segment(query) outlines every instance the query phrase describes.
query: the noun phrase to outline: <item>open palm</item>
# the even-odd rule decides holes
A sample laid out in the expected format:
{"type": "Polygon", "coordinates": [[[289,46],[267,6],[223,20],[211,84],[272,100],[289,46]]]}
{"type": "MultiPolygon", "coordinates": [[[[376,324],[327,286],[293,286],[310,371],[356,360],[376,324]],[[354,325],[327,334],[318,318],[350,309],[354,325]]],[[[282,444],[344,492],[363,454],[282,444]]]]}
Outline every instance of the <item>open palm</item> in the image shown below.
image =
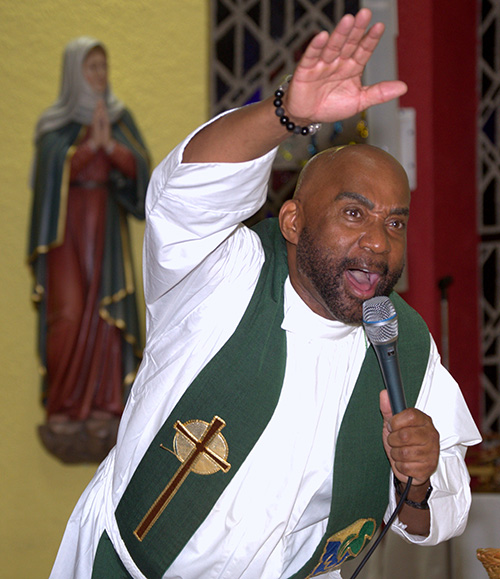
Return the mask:
{"type": "Polygon", "coordinates": [[[296,69],[286,97],[286,110],[293,117],[319,122],[332,122],[350,117],[372,105],[379,104],[401,96],[408,89],[403,81],[384,81],[371,86],[362,86],[362,74],[366,65],[384,32],[384,25],[380,22],[369,28],[371,13],[368,9],[362,9],[354,16],[346,15],[341,19],[332,33],[324,31],[315,36],[309,44],[296,69]]]}

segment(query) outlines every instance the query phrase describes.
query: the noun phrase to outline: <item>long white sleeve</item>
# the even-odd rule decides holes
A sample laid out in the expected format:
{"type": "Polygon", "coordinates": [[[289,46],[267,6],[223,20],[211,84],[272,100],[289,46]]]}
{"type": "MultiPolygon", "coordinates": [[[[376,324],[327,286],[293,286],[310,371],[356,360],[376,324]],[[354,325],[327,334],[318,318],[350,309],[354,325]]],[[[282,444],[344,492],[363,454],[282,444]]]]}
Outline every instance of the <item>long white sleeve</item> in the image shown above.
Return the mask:
{"type": "Polygon", "coordinates": [[[182,163],[183,150],[192,135],[173,150],[165,160],[160,163],[153,173],[147,195],[147,218],[144,248],[144,273],[146,301],[149,307],[177,284],[227,239],[244,220],[252,216],[265,202],[272,163],[276,150],[256,160],[244,163],[211,163],[191,164],[182,163]]]}
{"type": "MultiPolygon", "coordinates": [[[[431,484],[433,488],[429,502],[431,514],[431,528],[429,536],[424,537],[407,534],[404,524],[397,521],[393,524],[393,530],[411,542],[423,545],[434,545],[464,532],[471,501],[470,478],[464,460],[467,447],[479,443],[481,436],[471,417],[459,387],[447,370],[442,366],[434,340],[431,340],[431,349],[427,371],[416,405],[421,410],[432,418],[434,424],[440,435],[440,456],[437,470],[431,477],[431,484]]],[[[386,520],[396,507],[396,501],[392,479],[389,483],[390,504],[386,516],[386,520]]]]}

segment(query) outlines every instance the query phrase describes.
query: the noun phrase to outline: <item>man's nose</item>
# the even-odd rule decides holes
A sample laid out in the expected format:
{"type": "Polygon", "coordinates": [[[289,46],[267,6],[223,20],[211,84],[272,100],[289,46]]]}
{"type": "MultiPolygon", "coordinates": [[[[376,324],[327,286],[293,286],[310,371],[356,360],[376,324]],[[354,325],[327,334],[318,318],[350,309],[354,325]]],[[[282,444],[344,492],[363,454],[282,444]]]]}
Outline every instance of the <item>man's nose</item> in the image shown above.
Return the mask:
{"type": "Polygon", "coordinates": [[[384,222],[373,221],[359,239],[359,244],[360,248],[368,250],[378,254],[389,253],[391,249],[391,246],[387,230],[384,222]]]}

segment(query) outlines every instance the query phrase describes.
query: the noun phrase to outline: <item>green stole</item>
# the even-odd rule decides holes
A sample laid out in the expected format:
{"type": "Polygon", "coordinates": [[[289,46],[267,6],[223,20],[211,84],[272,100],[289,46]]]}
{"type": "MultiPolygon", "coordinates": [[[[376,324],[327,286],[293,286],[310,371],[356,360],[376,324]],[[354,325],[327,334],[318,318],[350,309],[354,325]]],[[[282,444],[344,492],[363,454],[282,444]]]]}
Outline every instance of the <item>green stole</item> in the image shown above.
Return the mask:
{"type": "MultiPolygon", "coordinates": [[[[283,285],[288,273],[285,243],[275,218],[259,223],[255,228],[262,240],[266,259],[251,301],[235,332],[189,387],[155,437],[132,477],[115,513],[121,536],[133,560],[145,576],[152,579],[161,578],[204,520],[255,444],[272,416],[280,395],[286,365],[286,334],[281,328],[283,317],[283,285]],[[227,423],[221,431],[228,444],[230,469],[205,476],[191,472],[185,477],[176,494],[140,541],[135,534],[146,514],[182,465],[176,456],[167,450],[175,434],[174,423],[201,420],[210,423],[217,415],[227,423]]],[[[369,348],[339,431],[336,450],[331,511],[326,533],[313,556],[292,579],[311,577],[337,568],[345,559],[358,553],[380,524],[388,503],[387,489],[390,469],[381,440],[382,420],[379,409],[379,391],[385,387],[374,351],[369,348]],[[361,538],[353,537],[353,525],[361,534],[361,538]]],[[[429,333],[423,321],[398,295],[392,293],[391,298],[398,312],[400,332],[399,346],[402,373],[408,405],[414,406],[426,368],[429,350],[429,333]]],[[[96,554],[92,578],[130,577],[114,552],[108,536],[104,532],[96,554]]]]}

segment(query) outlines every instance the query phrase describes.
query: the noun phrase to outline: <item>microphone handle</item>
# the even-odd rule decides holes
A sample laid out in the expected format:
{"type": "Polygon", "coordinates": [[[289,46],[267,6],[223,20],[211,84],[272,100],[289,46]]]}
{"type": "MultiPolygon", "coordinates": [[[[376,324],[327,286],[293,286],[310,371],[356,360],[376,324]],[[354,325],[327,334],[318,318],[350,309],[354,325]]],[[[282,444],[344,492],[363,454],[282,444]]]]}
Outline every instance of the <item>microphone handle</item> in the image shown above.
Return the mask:
{"type": "Polygon", "coordinates": [[[399,364],[397,346],[397,339],[391,342],[380,344],[373,344],[379,363],[386,388],[388,391],[392,412],[396,414],[407,408],[399,364]]]}

